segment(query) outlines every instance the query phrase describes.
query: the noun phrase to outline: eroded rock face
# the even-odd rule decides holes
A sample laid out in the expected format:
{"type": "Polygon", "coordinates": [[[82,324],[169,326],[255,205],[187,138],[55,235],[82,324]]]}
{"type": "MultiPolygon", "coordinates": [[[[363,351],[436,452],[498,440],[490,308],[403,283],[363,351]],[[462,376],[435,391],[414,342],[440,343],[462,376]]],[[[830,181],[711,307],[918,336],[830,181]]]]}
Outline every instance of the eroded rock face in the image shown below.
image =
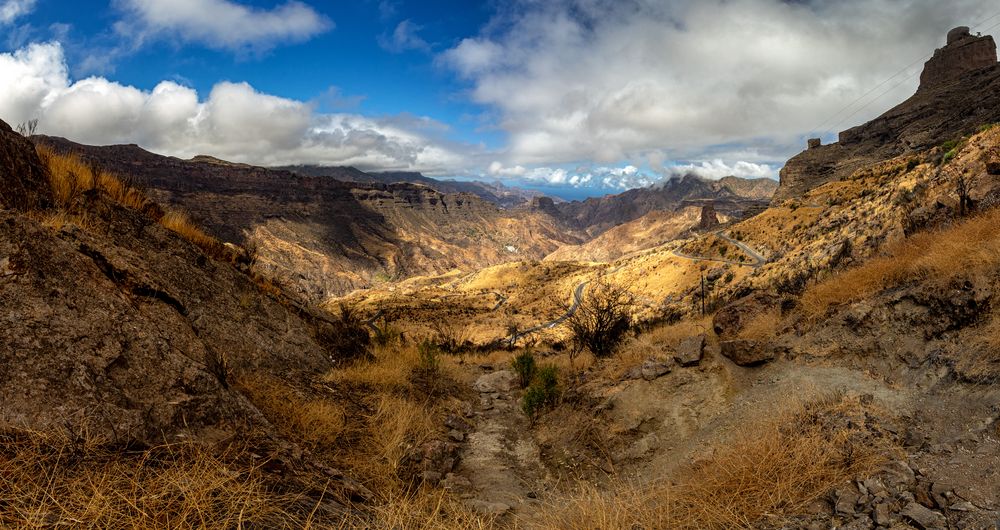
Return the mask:
{"type": "Polygon", "coordinates": [[[26,210],[48,206],[52,200],[46,171],[39,160],[32,144],[28,140],[12,130],[11,126],[0,120],[0,206],[11,209],[26,210]]]}
{"type": "Polygon", "coordinates": [[[992,36],[975,36],[971,35],[968,27],[958,27],[949,32],[946,46],[936,50],[932,58],[926,62],[920,80],[920,88],[923,89],[957,80],[963,73],[992,66],[997,63],[997,54],[996,45],[992,36]]]}
{"type": "Polygon", "coordinates": [[[870,122],[841,132],[838,143],[811,148],[790,159],[780,173],[780,185],[774,196],[775,203],[801,196],[806,192],[825,183],[849,177],[856,171],[873,163],[909,153],[917,153],[975,132],[981,125],[1000,122],[1000,67],[997,63],[995,42],[992,37],[962,36],[960,31],[949,37],[949,45],[943,48],[927,63],[919,90],[909,99],[870,122]]]}

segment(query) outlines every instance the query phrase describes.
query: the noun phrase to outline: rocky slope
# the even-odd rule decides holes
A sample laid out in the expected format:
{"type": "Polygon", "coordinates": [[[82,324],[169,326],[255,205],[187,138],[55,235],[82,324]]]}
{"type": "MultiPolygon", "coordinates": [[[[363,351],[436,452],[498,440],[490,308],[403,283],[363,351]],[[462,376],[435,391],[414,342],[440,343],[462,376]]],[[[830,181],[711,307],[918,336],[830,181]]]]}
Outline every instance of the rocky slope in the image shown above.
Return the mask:
{"type": "Polygon", "coordinates": [[[269,372],[289,377],[322,371],[333,365],[339,353],[326,345],[327,319],[261,291],[246,274],[203,253],[198,247],[160,225],[150,213],[120,206],[96,189],[82,194],[61,214],[46,206],[54,203],[46,172],[31,144],[0,121],[0,206],[0,300],[6,323],[0,331],[0,423],[5,427],[68,433],[103,442],[152,444],[183,439],[219,439],[250,427],[268,425],[256,408],[231,386],[246,373],[269,372]],[[49,222],[62,214],[73,215],[81,222],[49,222]]]}
{"type": "Polygon", "coordinates": [[[593,236],[598,235],[615,226],[637,219],[650,212],[675,210],[687,200],[713,200],[720,212],[732,217],[740,217],[745,210],[767,203],[777,186],[776,182],[770,179],[744,179],[729,177],[715,181],[690,175],[650,187],[631,190],[617,195],[563,203],[556,205],[562,219],[593,236]]]}
{"type": "Polygon", "coordinates": [[[260,268],[307,299],[318,301],[381,281],[449,271],[454,268],[473,269],[513,260],[540,259],[563,244],[580,242],[580,238],[551,216],[529,211],[509,211],[469,193],[446,194],[419,184],[402,183],[390,184],[344,182],[328,177],[313,177],[245,165],[228,163],[204,157],[189,161],[155,155],[135,146],[90,147],[57,138],[35,137],[36,142],[79,155],[89,162],[129,178],[147,188],[156,201],[180,207],[219,238],[237,243],[250,242],[256,249],[260,268]]]}
{"type": "Polygon", "coordinates": [[[617,226],[580,245],[569,245],[561,247],[546,257],[545,261],[579,261],[612,262],[627,254],[659,246],[683,237],[695,229],[709,230],[720,222],[712,209],[709,216],[704,215],[705,206],[689,205],[675,211],[655,210],[637,219],[617,226]]]}
{"type": "MultiPolygon", "coordinates": [[[[872,121],[840,133],[839,143],[808,149],[790,160],[781,171],[781,184],[774,197],[777,202],[794,198],[824,183],[846,178],[862,167],[895,157],[921,152],[971,134],[985,124],[1000,122],[1000,66],[996,60],[996,50],[993,44],[991,61],[984,67],[981,58],[974,64],[975,68],[965,68],[961,59],[953,66],[954,72],[940,79],[928,79],[912,97],[872,121]]],[[[935,63],[928,62],[928,68],[935,68],[935,63]]]]}

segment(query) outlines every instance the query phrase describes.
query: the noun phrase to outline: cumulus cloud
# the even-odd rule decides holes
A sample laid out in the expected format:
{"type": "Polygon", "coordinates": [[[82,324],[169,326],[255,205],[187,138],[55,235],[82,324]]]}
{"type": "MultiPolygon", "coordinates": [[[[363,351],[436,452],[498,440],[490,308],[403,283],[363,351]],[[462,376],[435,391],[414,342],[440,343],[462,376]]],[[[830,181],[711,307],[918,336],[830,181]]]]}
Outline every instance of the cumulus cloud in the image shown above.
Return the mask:
{"type": "Polygon", "coordinates": [[[978,0],[956,0],[948,3],[901,0],[788,1],[784,0],[518,0],[505,4],[479,34],[465,39],[440,55],[437,61],[468,81],[472,100],[494,109],[499,116],[496,125],[510,136],[505,165],[565,164],[585,160],[604,162],[647,159],[653,153],[665,160],[710,160],[721,150],[737,151],[760,145],[759,161],[780,161],[804,147],[804,136],[821,126],[832,132],[868,120],[914,92],[919,63],[887,86],[885,96],[844,123],[827,119],[909,63],[943,45],[945,32],[955,25],[969,25],[988,16],[994,7],[978,0]]]}
{"type": "Polygon", "coordinates": [[[622,190],[649,186],[662,178],[655,173],[645,172],[635,166],[627,165],[620,167],[590,166],[584,165],[572,169],[547,167],[526,168],[522,166],[505,167],[501,162],[495,161],[489,165],[487,175],[496,178],[504,178],[530,184],[545,184],[551,186],[567,186],[575,188],[597,188],[609,190],[622,190]]]}
{"type": "Polygon", "coordinates": [[[163,81],[149,92],[99,77],[71,81],[62,48],[58,43],[34,44],[12,53],[0,54],[0,118],[14,124],[39,117],[39,132],[91,144],[136,143],[156,152],[187,158],[199,154],[210,154],[234,161],[268,165],[307,163],[356,166],[362,168],[417,170],[432,173],[446,172],[466,162],[454,147],[434,137],[448,128],[428,118],[408,116],[373,118],[352,114],[321,114],[305,103],[262,93],[245,83],[219,82],[203,100],[195,90],[172,81],[163,81]]]}
{"type": "Polygon", "coordinates": [[[37,0],[5,0],[0,3],[0,25],[5,25],[9,24],[19,17],[30,13],[34,8],[37,0]]]}
{"type": "Polygon", "coordinates": [[[431,48],[430,44],[417,34],[423,28],[409,20],[404,20],[398,24],[391,35],[383,35],[378,38],[379,45],[384,49],[392,53],[401,53],[412,50],[425,52],[429,52],[431,48]]]}
{"type": "Polygon", "coordinates": [[[268,10],[250,7],[228,0],[118,0],[118,4],[129,17],[116,25],[117,32],[140,41],[147,38],[180,38],[186,41],[201,43],[214,48],[242,51],[247,50],[266,50],[280,43],[304,41],[331,28],[334,24],[329,19],[302,2],[292,0],[268,10]]]}
{"type": "Polygon", "coordinates": [[[777,178],[777,170],[770,165],[740,161],[733,164],[728,164],[719,159],[692,164],[678,164],[665,168],[664,175],[669,176],[676,176],[695,175],[703,178],[717,180],[729,176],[735,176],[743,178],[777,178]]]}

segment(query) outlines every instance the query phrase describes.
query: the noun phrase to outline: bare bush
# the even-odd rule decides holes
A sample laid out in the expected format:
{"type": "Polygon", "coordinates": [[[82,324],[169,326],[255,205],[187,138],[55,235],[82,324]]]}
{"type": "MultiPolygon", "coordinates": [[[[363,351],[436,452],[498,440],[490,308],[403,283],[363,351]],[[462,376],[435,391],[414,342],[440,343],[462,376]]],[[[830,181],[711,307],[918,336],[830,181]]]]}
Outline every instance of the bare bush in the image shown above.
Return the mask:
{"type": "Polygon", "coordinates": [[[634,298],[627,285],[615,285],[602,278],[592,282],[578,307],[568,320],[571,330],[575,353],[586,350],[598,358],[611,356],[626,337],[633,324],[634,298]]]}

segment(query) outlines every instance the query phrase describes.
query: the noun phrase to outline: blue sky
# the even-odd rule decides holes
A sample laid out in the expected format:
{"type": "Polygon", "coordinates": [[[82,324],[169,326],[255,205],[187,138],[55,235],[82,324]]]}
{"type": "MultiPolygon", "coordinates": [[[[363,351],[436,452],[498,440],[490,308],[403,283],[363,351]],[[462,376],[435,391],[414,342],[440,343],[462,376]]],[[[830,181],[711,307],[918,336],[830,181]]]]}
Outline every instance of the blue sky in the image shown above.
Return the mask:
{"type": "Polygon", "coordinates": [[[136,143],[156,152],[185,157],[201,154],[258,164],[312,163],[392,170],[415,170],[442,177],[498,179],[576,197],[618,191],[678,175],[770,177],[815,134],[833,140],[837,131],[874,117],[914,92],[922,56],[929,56],[953,25],[983,23],[974,29],[993,30],[997,6],[980,1],[845,0],[841,2],[762,0],[517,0],[480,2],[441,0],[272,1],[256,0],[114,0],[110,2],[53,0],[0,0],[0,118],[13,123],[39,117],[39,131],[93,144],[136,143]],[[884,90],[864,94],[889,78],[884,90]]]}

